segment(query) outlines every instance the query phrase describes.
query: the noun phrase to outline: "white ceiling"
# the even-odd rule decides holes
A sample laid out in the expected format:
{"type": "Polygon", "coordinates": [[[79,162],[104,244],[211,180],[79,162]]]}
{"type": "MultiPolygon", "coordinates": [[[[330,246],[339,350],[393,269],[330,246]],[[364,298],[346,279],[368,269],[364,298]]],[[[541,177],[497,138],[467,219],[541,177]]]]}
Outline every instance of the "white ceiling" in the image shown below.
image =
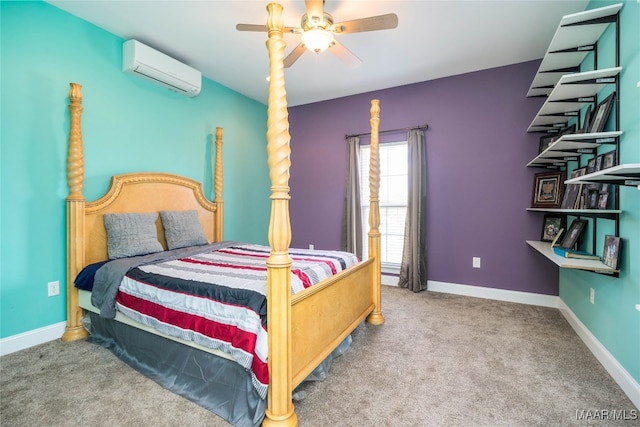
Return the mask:
{"type": "MultiPolygon", "coordinates": [[[[350,68],[329,52],[318,54],[307,52],[290,68],[285,70],[288,104],[294,106],[490,68],[542,58],[562,16],[584,10],[589,0],[506,0],[498,1],[476,0],[415,0],[411,1],[395,0],[378,1],[350,0],[334,1],[328,0],[324,8],[337,22],[395,12],[400,20],[396,29],[336,36],[339,41],[363,61],[358,68],[350,68]]],[[[267,94],[268,57],[265,45],[266,32],[239,32],[235,28],[236,23],[265,24],[267,18],[266,5],[270,1],[248,0],[243,1],[115,0],[47,0],[53,5],[125,39],[134,38],[184,62],[201,71],[203,75],[242,94],[266,104],[267,94]]],[[[286,26],[298,27],[305,8],[304,0],[279,0],[284,8],[284,21],[286,26]]],[[[287,53],[299,43],[299,35],[286,35],[287,53]]]]}

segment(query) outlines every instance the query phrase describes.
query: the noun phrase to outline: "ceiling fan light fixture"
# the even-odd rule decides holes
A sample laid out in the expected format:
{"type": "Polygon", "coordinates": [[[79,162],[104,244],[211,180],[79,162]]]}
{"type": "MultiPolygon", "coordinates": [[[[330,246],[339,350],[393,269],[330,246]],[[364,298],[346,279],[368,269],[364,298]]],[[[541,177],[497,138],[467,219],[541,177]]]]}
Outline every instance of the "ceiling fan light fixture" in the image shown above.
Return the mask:
{"type": "Polygon", "coordinates": [[[330,47],[333,42],[333,34],[329,31],[322,29],[309,29],[302,34],[302,41],[307,48],[312,52],[319,53],[325,50],[330,47]]]}

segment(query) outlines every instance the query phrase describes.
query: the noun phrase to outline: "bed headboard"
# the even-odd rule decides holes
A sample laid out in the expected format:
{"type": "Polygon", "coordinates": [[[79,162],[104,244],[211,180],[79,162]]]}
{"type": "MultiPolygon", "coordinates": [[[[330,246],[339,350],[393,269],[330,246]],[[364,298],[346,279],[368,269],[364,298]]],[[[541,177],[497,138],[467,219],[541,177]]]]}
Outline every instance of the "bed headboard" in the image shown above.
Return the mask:
{"type": "MultiPolygon", "coordinates": [[[[216,233],[215,217],[217,209],[217,205],[206,199],[199,182],[180,176],[164,173],[133,173],[113,176],[110,187],[106,194],[98,200],[86,203],[85,207],[84,246],[85,265],[107,259],[107,242],[103,216],[108,213],[139,213],[158,212],[162,210],[196,210],[201,224],[206,236],[209,241],[219,241],[221,236],[216,233]]],[[[156,223],[158,234],[158,239],[165,249],[167,249],[163,226],[158,216],[156,223]]]]}
{"type": "MultiPolygon", "coordinates": [[[[73,283],[77,275],[86,265],[107,259],[107,241],[103,215],[109,213],[138,213],[159,212],[163,210],[195,210],[208,240],[214,242],[223,241],[223,225],[224,205],[222,197],[223,178],[222,159],[222,128],[216,128],[215,147],[216,145],[214,180],[215,199],[211,201],[204,196],[201,183],[188,178],[166,173],[136,173],[113,176],[109,189],[105,195],[94,201],[86,202],[83,194],[84,172],[84,159],[81,126],[82,100],[81,85],[71,82],[69,95],[70,125],[67,165],[67,174],[69,194],[66,200],[67,208],[67,328],[62,339],[69,341],[81,338],[86,334],[80,323],[82,311],[78,306],[78,292],[73,283]]],[[[166,242],[161,221],[157,219],[158,240],[166,249],[166,242]]]]}

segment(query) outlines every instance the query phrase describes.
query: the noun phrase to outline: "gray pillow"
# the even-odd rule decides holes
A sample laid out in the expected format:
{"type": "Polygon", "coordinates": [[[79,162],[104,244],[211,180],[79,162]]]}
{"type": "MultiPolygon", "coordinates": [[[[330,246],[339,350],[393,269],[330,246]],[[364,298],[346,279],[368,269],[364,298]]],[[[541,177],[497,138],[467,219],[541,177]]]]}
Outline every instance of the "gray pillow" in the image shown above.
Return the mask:
{"type": "Polygon", "coordinates": [[[114,259],[159,252],[164,250],[157,237],[157,233],[156,222],[158,215],[157,213],[124,213],[120,214],[104,214],[104,222],[107,234],[107,246],[109,259],[114,259]]]}
{"type": "Polygon", "coordinates": [[[204,245],[209,243],[206,237],[199,221],[197,212],[193,209],[188,211],[161,211],[160,215],[165,232],[165,236],[168,249],[174,249],[199,245],[204,245]]]}

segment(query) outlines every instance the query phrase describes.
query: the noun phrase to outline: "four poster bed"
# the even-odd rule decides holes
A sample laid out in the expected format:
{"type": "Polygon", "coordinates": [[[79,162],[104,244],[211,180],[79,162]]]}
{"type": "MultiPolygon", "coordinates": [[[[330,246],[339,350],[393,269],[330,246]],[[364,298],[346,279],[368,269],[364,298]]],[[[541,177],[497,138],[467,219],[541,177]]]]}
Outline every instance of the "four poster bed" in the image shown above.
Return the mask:
{"type": "MultiPolygon", "coordinates": [[[[376,325],[383,324],[380,291],[380,243],[378,203],[379,173],[378,145],[379,101],[371,101],[370,217],[369,252],[367,260],[348,259],[350,254],[290,249],[289,192],[290,140],[283,65],[284,52],[282,7],[274,3],[267,5],[269,37],[267,43],[270,61],[267,144],[272,204],[268,235],[270,247],[223,241],[223,219],[222,128],[216,129],[214,186],[215,198],[212,203],[203,194],[200,182],[167,173],[137,173],[114,176],[106,195],[87,203],[83,195],[84,168],[81,126],[82,100],[81,85],[70,83],[70,128],[68,158],[67,237],[67,327],[62,338],[65,342],[85,338],[91,330],[91,339],[111,349],[119,357],[168,388],[214,411],[235,425],[297,426],[298,422],[292,402],[292,390],[337,349],[363,320],[376,325]],[[189,321],[166,326],[165,322],[183,308],[170,307],[162,314],[155,294],[168,294],[172,303],[194,281],[200,293],[188,301],[189,321]],[[244,316],[238,323],[220,321],[212,327],[239,330],[243,336],[226,341],[208,337],[200,327],[209,315],[209,308],[223,319],[236,309],[244,316]],[[197,267],[226,269],[231,251],[250,258],[241,273],[230,274],[231,285],[215,286],[224,274],[215,270],[213,279],[197,267]],[[132,222],[134,230],[151,229],[153,249],[132,250],[126,243],[132,222]],[[249,291],[237,284],[255,273],[264,280],[249,291]],[[168,285],[161,270],[181,283],[168,285]],[[123,242],[113,240],[119,231],[123,242]],[[192,308],[205,300],[204,307],[192,308]],[[132,286],[124,291],[125,281],[132,286]]],[[[144,242],[143,232],[128,243],[136,246],[144,242]]]]}

